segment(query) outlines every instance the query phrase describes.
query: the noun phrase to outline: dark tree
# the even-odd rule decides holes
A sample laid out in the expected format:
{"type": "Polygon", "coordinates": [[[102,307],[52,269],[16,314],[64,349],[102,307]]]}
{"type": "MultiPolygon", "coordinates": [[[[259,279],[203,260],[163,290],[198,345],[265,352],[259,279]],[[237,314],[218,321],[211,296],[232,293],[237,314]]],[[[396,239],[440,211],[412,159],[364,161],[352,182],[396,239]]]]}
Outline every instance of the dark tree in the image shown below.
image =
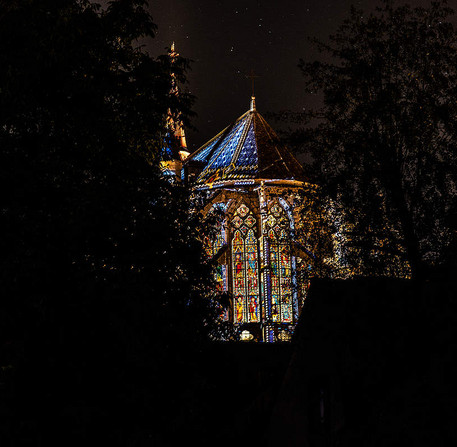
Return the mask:
{"type": "Polygon", "coordinates": [[[313,158],[315,179],[345,210],[347,244],[358,258],[362,258],[367,272],[386,273],[386,265],[409,263],[413,278],[423,277],[432,267],[446,262],[446,254],[455,234],[451,222],[457,196],[457,137],[455,100],[457,93],[457,36],[451,20],[453,12],[442,2],[432,2],[429,8],[412,8],[408,6],[393,6],[392,1],[384,0],[373,14],[366,15],[361,11],[353,8],[349,17],[327,43],[315,42],[324,55],[323,61],[300,61],[300,67],[306,79],[308,92],[322,94],[324,105],[306,116],[307,123],[313,124],[293,136],[313,158]]]}
{"type": "Polygon", "coordinates": [[[20,0],[1,3],[0,12],[0,171],[2,191],[1,286],[0,316],[1,418],[0,443],[4,445],[51,445],[57,440],[64,445],[139,445],[143,438],[162,446],[177,414],[191,426],[192,379],[198,354],[210,329],[212,310],[208,296],[210,272],[201,263],[201,247],[196,238],[198,227],[187,214],[186,192],[162,180],[158,164],[167,110],[188,118],[191,97],[171,95],[171,70],[183,81],[185,64],[181,59],[171,66],[167,58],[152,59],[137,42],[154,36],[155,27],[143,0],[115,0],[105,9],[87,0],[20,0]]]}

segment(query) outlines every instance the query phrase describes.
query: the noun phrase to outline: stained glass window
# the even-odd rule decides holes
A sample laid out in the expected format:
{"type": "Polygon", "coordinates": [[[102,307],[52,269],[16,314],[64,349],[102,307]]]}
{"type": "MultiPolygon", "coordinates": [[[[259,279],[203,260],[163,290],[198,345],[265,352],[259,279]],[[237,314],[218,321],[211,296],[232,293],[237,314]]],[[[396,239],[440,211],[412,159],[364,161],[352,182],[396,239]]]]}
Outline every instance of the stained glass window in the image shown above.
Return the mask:
{"type": "Polygon", "coordinates": [[[204,245],[205,251],[209,259],[215,256],[225,243],[223,232],[222,231],[217,233],[217,234],[214,238],[210,238],[206,236],[204,239],[204,245]]]}
{"type": "MultiPolygon", "coordinates": [[[[204,238],[204,247],[206,254],[209,259],[216,260],[216,256],[220,251],[222,247],[226,244],[225,227],[223,223],[219,222],[213,234],[204,238]]],[[[216,284],[216,289],[221,292],[227,291],[227,265],[223,264],[216,264],[214,271],[214,277],[216,284]]],[[[213,206],[217,207],[217,204],[213,206]]]]}
{"type": "Polygon", "coordinates": [[[258,263],[258,241],[255,234],[255,226],[256,220],[247,206],[243,204],[237,210],[232,220],[233,233],[232,238],[232,271],[233,285],[234,307],[234,323],[260,322],[259,272],[258,263]]]}
{"type": "Polygon", "coordinates": [[[268,232],[270,264],[271,296],[271,318],[274,323],[293,323],[293,317],[292,280],[292,271],[290,245],[288,235],[287,219],[284,215],[284,210],[276,204],[271,207],[269,216],[266,221],[268,227],[270,228],[268,232]]]}

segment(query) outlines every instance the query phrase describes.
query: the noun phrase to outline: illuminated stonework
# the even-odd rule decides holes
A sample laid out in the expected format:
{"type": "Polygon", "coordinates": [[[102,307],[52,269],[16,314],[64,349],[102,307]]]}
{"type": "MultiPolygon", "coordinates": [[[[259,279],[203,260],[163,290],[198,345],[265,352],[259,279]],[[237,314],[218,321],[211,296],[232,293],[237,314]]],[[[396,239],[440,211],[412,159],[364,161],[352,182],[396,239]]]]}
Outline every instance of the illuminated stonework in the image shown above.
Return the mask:
{"type": "Polygon", "coordinates": [[[299,219],[299,209],[298,192],[305,183],[304,173],[300,164],[280,142],[275,133],[255,109],[251,109],[190,156],[183,164],[182,179],[192,187],[194,195],[198,195],[206,204],[206,213],[215,208],[223,211],[220,232],[207,241],[207,255],[219,265],[216,276],[219,289],[228,292],[232,302],[226,312],[226,319],[234,324],[241,340],[250,341],[281,342],[290,340],[306,294],[306,285],[301,279],[300,270],[312,269],[313,255],[297,248],[298,240],[295,233],[299,219]]]}

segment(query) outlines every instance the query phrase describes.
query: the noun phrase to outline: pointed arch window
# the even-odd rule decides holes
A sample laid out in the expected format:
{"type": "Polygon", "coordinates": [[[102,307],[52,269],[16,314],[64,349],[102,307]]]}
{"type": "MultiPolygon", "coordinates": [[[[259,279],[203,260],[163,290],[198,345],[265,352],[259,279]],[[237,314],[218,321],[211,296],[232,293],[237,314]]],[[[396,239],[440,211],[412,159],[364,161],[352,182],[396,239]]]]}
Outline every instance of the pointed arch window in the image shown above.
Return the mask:
{"type": "Polygon", "coordinates": [[[220,230],[216,235],[211,238],[207,236],[204,237],[204,247],[208,258],[210,258],[214,257],[225,244],[224,233],[223,235],[223,230],[220,230]]]}
{"type": "MultiPolygon", "coordinates": [[[[204,237],[203,242],[204,248],[208,259],[217,261],[216,256],[226,244],[226,233],[224,219],[222,215],[221,216],[217,215],[216,223],[211,234],[204,237]]],[[[215,266],[214,273],[214,277],[217,290],[222,291],[227,291],[227,266],[222,260],[215,266]]],[[[219,213],[225,209],[224,204],[219,203],[215,203],[209,213],[215,212],[219,213]]]]}
{"type": "Polygon", "coordinates": [[[258,240],[256,236],[256,220],[252,213],[247,206],[243,204],[237,209],[232,220],[233,235],[232,236],[232,271],[234,303],[234,322],[239,323],[260,322],[259,270],[258,263],[258,240]]]}
{"type": "Polygon", "coordinates": [[[270,264],[271,294],[271,318],[274,323],[293,323],[293,317],[292,271],[292,261],[289,238],[288,218],[284,215],[284,211],[277,203],[271,207],[269,215],[267,220],[267,224],[270,228],[268,233],[270,264]]]}

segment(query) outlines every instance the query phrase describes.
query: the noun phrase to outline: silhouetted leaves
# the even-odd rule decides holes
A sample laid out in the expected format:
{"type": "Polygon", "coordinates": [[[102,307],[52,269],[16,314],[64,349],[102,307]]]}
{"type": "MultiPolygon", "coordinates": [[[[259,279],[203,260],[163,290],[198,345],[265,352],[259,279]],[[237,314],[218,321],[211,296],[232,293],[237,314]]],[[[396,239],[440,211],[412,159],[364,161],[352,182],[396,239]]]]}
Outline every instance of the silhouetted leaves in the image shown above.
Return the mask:
{"type": "Polygon", "coordinates": [[[324,102],[322,109],[306,114],[304,124],[309,126],[292,137],[314,159],[314,180],[322,184],[326,192],[344,206],[346,223],[352,228],[348,236],[352,247],[350,251],[367,264],[366,273],[383,273],[386,265],[409,262],[414,277],[423,275],[428,268],[446,262],[446,248],[455,237],[455,232],[447,221],[457,195],[456,183],[457,161],[455,149],[457,141],[455,100],[457,92],[457,37],[450,18],[453,13],[444,2],[434,2],[427,8],[394,7],[390,1],[383,1],[375,13],[367,15],[353,7],[348,18],[327,43],[315,42],[327,58],[322,62],[301,60],[300,67],[306,79],[307,92],[322,93],[324,102]]]}
{"type": "Polygon", "coordinates": [[[210,331],[213,313],[208,295],[211,277],[209,268],[201,263],[202,251],[195,218],[189,217],[187,191],[162,180],[158,164],[167,111],[189,117],[191,97],[171,95],[171,69],[183,80],[185,61],[179,60],[171,66],[166,56],[155,61],[142,50],[138,42],[153,35],[155,27],[141,0],[118,0],[104,9],[86,0],[27,0],[0,7],[0,173],[3,193],[2,208],[0,339],[2,411],[9,416],[3,418],[0,444],[49,445],[57,440],[66,445],[129,445],[147,440],[159,442],[172,425],[171,412],[179,408],[191,425],[191,408],[182,390],[192,394],[198,355],[210,331]]]}

